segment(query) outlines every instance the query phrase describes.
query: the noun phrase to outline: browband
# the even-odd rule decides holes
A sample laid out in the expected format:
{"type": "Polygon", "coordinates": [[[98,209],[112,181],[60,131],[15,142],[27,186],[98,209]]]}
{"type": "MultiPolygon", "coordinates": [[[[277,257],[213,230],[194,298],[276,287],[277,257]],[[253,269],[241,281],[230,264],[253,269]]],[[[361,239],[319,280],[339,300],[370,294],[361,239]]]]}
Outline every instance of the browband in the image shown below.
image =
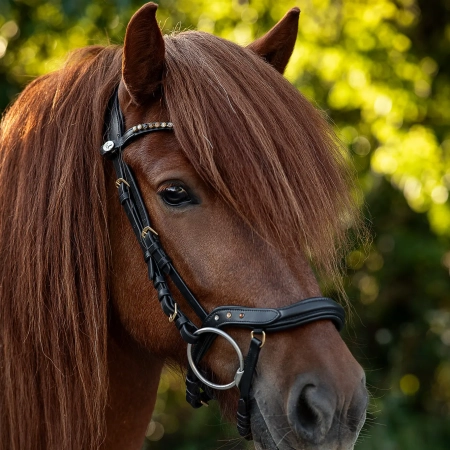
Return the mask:
{"type": "Polygon", "coordinates": [[[345,315],[344,309],[332,299],[321,297],[305,299],[291,305],[280,308],[253,308],[238,306],[219,306],[208,314],[198,301],[175,268],[172,262],[162,247],[157,233],[153,227],[137,183],[129,166],[123,161],[122,152],[134,139],[145,134],[158,131],[173,131],[174,126],[170,121],[139,124],[124,132],[124,122],[116,90],[109,103],[106,118],[106,134],[107,140],[100,149],[101,155],[112,160],[116,174],[119,199],[131,224],[143,252],[144,259],[147,265],[149,278],[155,287],[163,311],[176,326],[184,341],[188,343],[188,353],[190,365],[186,379],[186,399],[195,408],[202,406],[214,397],[210,388],[222,389],[237,385],[241,395],[238,405],[237,418],[237,426],[240,434],[247,439],[251,439],[250,411],[249,406],[251,385],[260,350],[265,340],[265,332],[274,332],[304,325],[319,320],[331,320],[339,331],[344,327],[345,315]],[[219,333],[232,343],[241,359],[242,355],[237,345],[231,337],[220,329],[225,327],[252,328],[250,347],[245,359],[243,368],[238,369],[234,382],[224,386],[216,385],[204,379],[197,366],[219,333]],[[168,275],[202,323],[200,330],[178,307],[167,285],[166,276],[168,275]]]}

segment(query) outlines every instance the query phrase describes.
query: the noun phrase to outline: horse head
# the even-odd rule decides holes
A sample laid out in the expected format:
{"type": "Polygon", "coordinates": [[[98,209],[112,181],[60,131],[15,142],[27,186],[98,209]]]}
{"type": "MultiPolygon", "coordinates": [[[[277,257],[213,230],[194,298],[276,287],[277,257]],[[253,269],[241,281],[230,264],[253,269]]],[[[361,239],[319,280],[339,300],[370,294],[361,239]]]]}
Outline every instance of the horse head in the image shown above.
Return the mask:
{"type": "MultiPolygon", "coordinates": [[[[281,76],[292,52],[296,38],[299,9],[293,9],[267,34],[245,48],[199,32],[189,32],[163,37],[155,19],[156,5],[149,3],[136,13],[128,25],[123,52],[122,76],[117,95],[125,128],[143,135],[131,142],[120,156],[135,176],[151,220],[150,235],[155,235],[201,306],[211,317],[197,317],[190,303],[169,283],[174,300],[166,313],[172,317],[182,310],[197,328],[218,318],[216,311],[245,321],[256,307],[261,315],[265,310],[287,307],[307,298],[319,298],[321,294],[307,257],[312,254],[326,269],[335,263],[333,250],[342,233],[341,215],[351,210],[345,171],[331,132],[320,115],[281,76]],[[149,127],[159,127],[160,133],[152,133],[149,127]]],[[[252,435],[258,448],[351,449],[364,421],[367,401],[363,372],[348,350],[331,320],[320,318],[304,325],[267,334],[251,384],[247,406],[252,435]]],[[[153,370],[165,361],[187,366],[185,343],[159,307],[157,293],[149,286],[138,243],[115,198],[108,205],[113,258],[112,302],[119,329],[156,359],[153,370]]],[[[235,351],[224,339],[215,339],[201,360],[201,373],[220,385],[230,383],[235,375],[237,363],[235,351]]],[[[213,393],[228,414],[236,414],[239,398],[238,389],[213,393]]],[[[251,340],[250,333],[232,326],[225,329],[245,354],[251,340]]],[[[119,169],[115,177],[110,176],[110,192],[123,169],[119,169]]]]}
{"type": "Polygon", "coordinates": [[[294,8],[267,34],[245,48],[201,32],[184,32],[163,37],[156,21],[156,5],[148,3],[135,14],[128,25],[124,47],[90,47],[76,51],[62,69],[32,81],[3,118],[0,128],[0,301],[0,449],[17,450],[95,449],[139,449],[153,410],[163,364],[187,368],[187,400],[196,408],[216,397],[224,413],[237,422],[240,433],[261,449],[352,449],[364,421],[367,399],[363,372],[338,334],[344,319],[343,308],[322,296],[313,270],[335,279],[349,227],[357,214],[345,157],[324,117],[281,75],[290,57],[296,39],[299,10],[294,8]]]}

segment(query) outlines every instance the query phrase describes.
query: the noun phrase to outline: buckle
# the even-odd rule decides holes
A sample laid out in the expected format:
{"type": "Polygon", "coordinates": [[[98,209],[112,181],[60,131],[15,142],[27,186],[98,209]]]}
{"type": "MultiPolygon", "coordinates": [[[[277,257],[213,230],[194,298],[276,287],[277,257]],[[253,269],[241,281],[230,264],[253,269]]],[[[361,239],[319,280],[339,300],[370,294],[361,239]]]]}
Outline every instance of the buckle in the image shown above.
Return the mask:
{"type": "Polygon", "coordinates": [[[266,340],[266,335],[264,331],[262,330],[254,330],[252,331],[251,332],[251,339],[255,338],[254,337],[254,334],[260,334],[262,335],[260,347],[261,349],[264,345],[266,340]]]}

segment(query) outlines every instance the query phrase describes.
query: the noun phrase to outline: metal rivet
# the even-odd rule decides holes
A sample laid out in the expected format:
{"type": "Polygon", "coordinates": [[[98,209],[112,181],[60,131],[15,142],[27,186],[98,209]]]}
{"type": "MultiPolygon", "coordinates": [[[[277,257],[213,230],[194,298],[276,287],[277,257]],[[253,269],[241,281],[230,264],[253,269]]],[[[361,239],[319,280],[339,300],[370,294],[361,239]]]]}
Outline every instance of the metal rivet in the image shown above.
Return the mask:
{"type": "Polygon", "coordinates": [[[142,125],[143,129],[147,129],[148,127],[148,125],[149,124],[145,123],[142,125]]]}
{"type": "Polygon", "coordinates": [[[244,318],[245,314],[244,313],[240,313],[239,316],[239,318],[242,318],[240,319],[244,318]]]}
{"type": "Polygon", "coordinates": [[[162,122],[161,125],[162,128],[165,128],[166,126],[166,122],[162,122]]]}
{"type": "Polygon", "coordinates": [[[230,313],[229,311],[226,315],[226,316],[228,319],[232,317],[231,311],[230,313]]]}
{"type": "Polygon", "coordinates": [[[167,127],[172,128],[173,127],[173,123],[169,122],[167,123],[167,127]]]}
{"type": "Polygon", "coordinates": [[[136,132],[137,131],[137,127],[135,125],[132,129],[133,132],[136,132]]]}
{"type": "Polygon", "coordinates": [[[103,146],[103,150],[105,151],[109,151],[114,148],[114,142],[112,141],[107,141],[103,146]]]}
{"type": "Polygon", "coordinates": [[[140,123],[137,127],[138,130],[142,130],[142,128],[143,128],[141,124],[140,123]]]}
{"type": "Polygon", "coordinates": [[[149,126],[149,128],[154,128],[154,124],[152,123],[150,123],[149,126]]]}
{"type": "Polygon", "coordinates": [[[219,315],[215,315],[214,318],[217,322],[219,319],[219,315]]]}
{"type": "Polygon", "coordinates": [[[159,128],[160,127],[160,123],[158,122],[156,122],[155,125],[156,128],[159,128]]]}

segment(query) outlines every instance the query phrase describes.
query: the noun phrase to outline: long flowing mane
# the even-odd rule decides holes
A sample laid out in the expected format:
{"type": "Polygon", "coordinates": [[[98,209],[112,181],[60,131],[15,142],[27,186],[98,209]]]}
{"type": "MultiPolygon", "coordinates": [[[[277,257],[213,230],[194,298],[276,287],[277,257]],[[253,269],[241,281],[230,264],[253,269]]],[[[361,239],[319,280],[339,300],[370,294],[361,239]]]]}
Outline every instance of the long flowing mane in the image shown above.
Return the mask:
{"type": "Polygon", "coordinates": [[[107,392],[106,340],[107,334],[107,230],[104,170],[100,156],[96,150],[101,144],[103,119],[109,97],[120,78],[121,49],[93,47],[75,52],[63,69],[34,81],[24,91],[3,119],[0,130],[0,252],[2,259],[0,266],[0,437],[0,449],[96,449],[104,436],[104,414],[107,392]]]}
{"type": "Polygon", "coordinates": [[[188,159],[207,183],[245,220],[263,237],[288,252],[301,250],[308,256],[323,275],[339,284],[340,260],[348,245],[348,229],[350,225],[359,227],[359,215],[355,201],[351,194],[351,174],[341,145],[321,112],[317,110],[286,80],[272,67],[251,51],[225,40],[200,32],[185,32],[165,37],[167,70],[164,88],[166,101],[172,122],[176,123],[176,135],[188,159]]]}
{"type": "MultiPolygon", "coordinates": [[[[102,139],[104,115],[109,98],[119,82],[122,51],[120,47],[90,47],[73,53],[64,69],[38,79],[29,85],[4,117],[0,129],[0,253],[2,257],[0,268],[0,449],[97,449],[105,435],[105,412],[107,397],[107,317],[109,256],[104,166],[98,152],[102,139]]],[[[166,71],[163,84],[165,102],[183,152],[201,177],[243,218],[264,238],[288,252],[299,249],[309,255],[327,275],[336,275],[340,249],[345,248],[345,219],[355,216],[356,210],[349,189],[349,178],[340,148],[322,115],[272,68],[249,50],[200,32],[188,32],[166,37],[166,71]]]]}

